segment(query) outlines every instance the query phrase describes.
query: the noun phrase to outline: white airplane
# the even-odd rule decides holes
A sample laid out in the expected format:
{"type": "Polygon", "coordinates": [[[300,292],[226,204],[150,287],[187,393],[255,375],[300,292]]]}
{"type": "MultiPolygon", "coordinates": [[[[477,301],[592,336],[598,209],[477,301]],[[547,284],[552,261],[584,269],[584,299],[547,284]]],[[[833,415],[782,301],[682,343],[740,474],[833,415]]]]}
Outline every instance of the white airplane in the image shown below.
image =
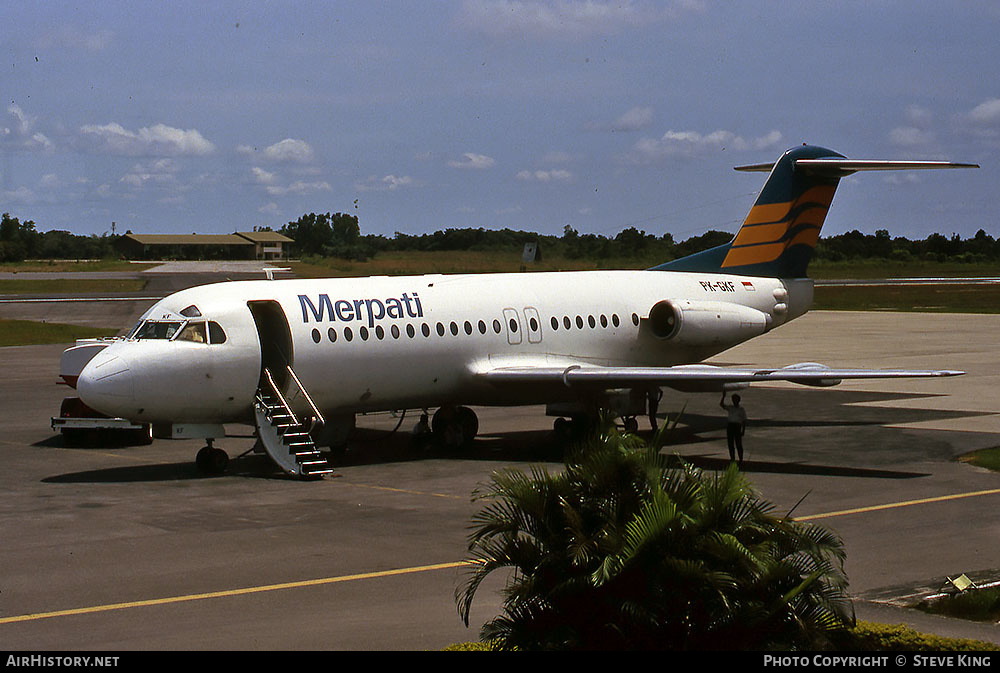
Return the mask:
{"type": "Polygon", "coordinates": [[[183,290],[158,301],[129,333],[99,350],[83,367],[76,384],[83,403],[105,414],[151,425],[158,436],[207,438],[196,462],[206,471],[222,471],[229,457],[211,443],[224,435],[223,423],[253,423],[265,451],[289,474],[314,477],[331,471],[316,446],[340,441],[353,427],[356,413],[434,408],[432,432],[448,444],[465,445],[477,434],[478,422],[470,406],[545,404],[559,426],[602,408],[616,408],[630,429],[665,387],[691,391],[730,390],[765,381],[786,381],[815,386],[835,385],[845,379],[958,375],[957,371],[831,369],[811,362],[778,368],[725,368],[698,363],[806,313],[814,288],[805,271],[839,179],[856,171],[969,167],[976,165],[929,161],[856,161],[824,148],[806,145],[786,151],[775,163],[740,167],[736,170],[768,171],[770,175],[740,230],[730,243],[646,270],[447,275],[222,282],[183,290]]]}

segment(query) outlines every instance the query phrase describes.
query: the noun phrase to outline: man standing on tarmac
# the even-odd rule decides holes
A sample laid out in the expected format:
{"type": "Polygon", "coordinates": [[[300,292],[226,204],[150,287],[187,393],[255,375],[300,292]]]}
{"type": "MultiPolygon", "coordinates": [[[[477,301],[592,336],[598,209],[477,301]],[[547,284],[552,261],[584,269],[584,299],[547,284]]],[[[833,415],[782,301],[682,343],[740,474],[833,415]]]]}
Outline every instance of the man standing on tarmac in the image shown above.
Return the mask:
{"type": "Polygon", "coordinates": [[[744,453],[743,449],[742,438],[746,428],[747,416],[745,408],[740,405],[741,397],[735,393],[732,397],[732,405],[726,405],[726,394],[724,390],[719,405],[727,411],[727,442],[731,461],[736,460],[738,453],[739,465],[742,466],[744,453]]]}

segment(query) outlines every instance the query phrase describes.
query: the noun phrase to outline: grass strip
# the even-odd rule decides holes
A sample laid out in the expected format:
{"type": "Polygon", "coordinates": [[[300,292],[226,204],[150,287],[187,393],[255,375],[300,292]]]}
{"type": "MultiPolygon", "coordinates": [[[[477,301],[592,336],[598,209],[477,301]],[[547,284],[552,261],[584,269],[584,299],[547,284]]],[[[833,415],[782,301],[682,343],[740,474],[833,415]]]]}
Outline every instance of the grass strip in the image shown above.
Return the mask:
{"type": "Polygon", "coordinates": [[[0,272],[100,272],[115,271],[138,272],[157,265],[157,262],[131,262],[127,260],[107,259],[99,260],[27,260],[20,262],[14,262],[0,263],[0,272]]]}
{"type": "Polygon", "coordinates": [[[64,278],[54,279],[0,279],[0,295],[62,294],[71,294],[75,295],[138,292],[143,290],[147,281],[139,279],[64,278]]]}
{"type": "Polygon", "coordinates": [[[993,586],[981,588],[969,588],[962,592],[943,596],[920,602],[916,607],[921,610],[928,613],[969,620],[995,622],[1000,618],[1000,587],[993,586]]]}
{"type": "Polygon", "coordinates": [[[71,343],[80,338],[91,338],[113,336],[117,334],[118,330],[111,328],[103,328],[57,323],[37,322],[33,321],[0,319],[0,347],[26,345],[33,345],[59,343],[71,343]]]}
{"type": "Polygon", "coordinates": [[[922,284],[897,286],[815,286],[813,310],[852,310],[859,311],[880,310],[920,312],[1000,313],[1000,284],[966,284],[922,284]]]}
{"type": "Polygon", "coordinates": [[[957,458],[958,461],[995,471],[1000,471],[1000,447],[993,447],[978,450],[967,453],[957,458]]]}

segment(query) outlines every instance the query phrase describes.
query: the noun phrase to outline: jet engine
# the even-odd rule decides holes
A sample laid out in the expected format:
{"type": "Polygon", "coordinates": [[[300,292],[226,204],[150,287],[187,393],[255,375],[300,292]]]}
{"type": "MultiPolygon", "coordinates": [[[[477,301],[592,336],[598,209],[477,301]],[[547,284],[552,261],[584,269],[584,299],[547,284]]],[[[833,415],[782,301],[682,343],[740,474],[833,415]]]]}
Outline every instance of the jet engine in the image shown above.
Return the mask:
{"type": "Polygon", "coordinates": [[[758,310],[737,304],[711,301],[663,300],[658,302],[649,310],[648,323],[652,332],[657,338],[691,346],[711,346],[723,344],[735,344],[765,333],[770,316],[758,310]]]}

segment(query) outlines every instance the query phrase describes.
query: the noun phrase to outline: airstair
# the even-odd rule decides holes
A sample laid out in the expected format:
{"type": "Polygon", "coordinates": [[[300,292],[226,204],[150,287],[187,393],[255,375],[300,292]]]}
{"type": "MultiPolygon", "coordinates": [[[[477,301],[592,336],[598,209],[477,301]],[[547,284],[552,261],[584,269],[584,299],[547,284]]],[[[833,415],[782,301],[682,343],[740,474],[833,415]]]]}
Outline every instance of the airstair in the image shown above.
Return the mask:
{"type": "Polygon", "coordinates": [[[322,428],[325,420],[291,368],[287,367],[289,387],[295,390],[285,395],[269,369],[265,368],[260,387],[257,392],[254,407],[255,419],[260,443],[273,461],[287,474],[304,478],[319,478],[332,472],[332,468],[319,451],[313,439],[313,434],[322,428]],[[294,395],[300,412],[296,414],[288,398],[294,395]]]}

